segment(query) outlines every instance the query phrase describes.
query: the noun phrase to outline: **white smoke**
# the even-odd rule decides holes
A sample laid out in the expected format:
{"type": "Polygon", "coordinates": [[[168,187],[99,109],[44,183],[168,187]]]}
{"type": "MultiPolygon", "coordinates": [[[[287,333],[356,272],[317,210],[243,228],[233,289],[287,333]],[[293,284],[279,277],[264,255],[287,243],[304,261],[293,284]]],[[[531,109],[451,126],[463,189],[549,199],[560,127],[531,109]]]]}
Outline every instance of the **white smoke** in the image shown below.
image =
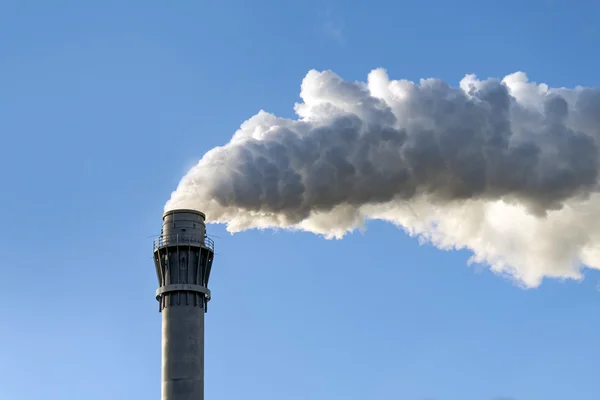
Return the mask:
{"type": "Polygon", "coordinates": [[[366,83],[345,81],[331,71],[310,71],[302,82],[301,95],[303,102],[295,105],[298,120],[279,118],[262,110],[243,124],[228,144],[210,150],[183,179],[164,208],[193,208],[205,212],[210,222],[226,224],[230,233],[255,228],[277,228],[303,230],[337,239],[362,226],[367,219],[387,220],[442,249],[470,249],[473,262],[488,264],[494,272],[510,277],[526,287],[535,287],[546,277],[581,279],[581,267],[600,268],[600,192],[598,188],[600,120],[600,90],[593,88],[555,89],[528,81],[526,74],[519,72],[500,79],[480,80],[468,74],[457,89],[435,78],[415,82],[389,79],[384,69],[372,70],[366,83]]]}

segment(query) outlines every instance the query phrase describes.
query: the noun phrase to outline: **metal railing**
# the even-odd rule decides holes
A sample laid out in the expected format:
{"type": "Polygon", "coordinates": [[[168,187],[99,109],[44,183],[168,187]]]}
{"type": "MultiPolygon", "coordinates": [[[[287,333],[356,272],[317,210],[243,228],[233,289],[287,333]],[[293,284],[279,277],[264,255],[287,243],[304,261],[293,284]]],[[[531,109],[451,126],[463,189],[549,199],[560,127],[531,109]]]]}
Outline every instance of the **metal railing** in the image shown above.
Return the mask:
{"type": "Polygon", "coordinates": [[[195,235],[183,234],[177,233],[179,234],[166,235],[162,235],[153,241],[153,250],[155,250],[162,247],[175,245],[186,246],[190,245],[206,247],[214,252],[214,241],[209,237],[203,237],[195,235]]]}

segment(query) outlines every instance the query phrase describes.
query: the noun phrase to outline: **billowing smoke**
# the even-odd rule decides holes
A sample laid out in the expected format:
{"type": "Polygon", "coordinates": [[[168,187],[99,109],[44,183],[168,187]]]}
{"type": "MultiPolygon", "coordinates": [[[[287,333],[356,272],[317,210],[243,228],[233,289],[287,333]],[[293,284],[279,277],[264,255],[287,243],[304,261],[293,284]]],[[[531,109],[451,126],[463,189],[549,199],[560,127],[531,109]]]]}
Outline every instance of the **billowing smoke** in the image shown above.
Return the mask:
{"type": "Polygon", "coordinates": [[[520,72],[498,79],[480,80],[468,74],[457,88],[435,78],[416,82],[389,79],[383,68],[370,72],[367,83],[345,81],[331,71],[309,71],[301,85],[302,102],[294,106],[299,119],[286,119],[261,111],[243,124],[228,144],[210,150],[184,177],[165,208],[193,208],[206,212],[209,222],[226,223],[230,233],[253,228],[276,228],[305,230],[336,239],[362,226],[367,219],[390,221],[442,249],[469,249],[473,254],[471,262],[488,264],[494,272],[511,277],[527,288],[538,286],[544,277],[581,278],[581,267],[600,268],[600,199],[599,184],[600,90],[596,88],[555,89],[529,82],[526,75],[520,72]]]}

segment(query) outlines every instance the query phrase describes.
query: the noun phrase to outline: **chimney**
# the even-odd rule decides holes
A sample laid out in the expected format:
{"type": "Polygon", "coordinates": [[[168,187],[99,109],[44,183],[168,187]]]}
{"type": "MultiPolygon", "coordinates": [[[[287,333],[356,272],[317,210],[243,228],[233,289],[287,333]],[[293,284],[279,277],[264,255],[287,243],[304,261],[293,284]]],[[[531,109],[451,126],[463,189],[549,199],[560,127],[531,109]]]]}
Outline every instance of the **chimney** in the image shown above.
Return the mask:
{"type": "Polygon", "coordinates": [[[164,212],[161,235],[153,242],[154,259],[159,285],[156,295],[162,315],[162,371],[161,400],[204,400],[204,317],[210,297],[210,291],[207,286],[214,257],[214,242],[206,236],[205,215],[197,210],[180,209],[164,212]]]}

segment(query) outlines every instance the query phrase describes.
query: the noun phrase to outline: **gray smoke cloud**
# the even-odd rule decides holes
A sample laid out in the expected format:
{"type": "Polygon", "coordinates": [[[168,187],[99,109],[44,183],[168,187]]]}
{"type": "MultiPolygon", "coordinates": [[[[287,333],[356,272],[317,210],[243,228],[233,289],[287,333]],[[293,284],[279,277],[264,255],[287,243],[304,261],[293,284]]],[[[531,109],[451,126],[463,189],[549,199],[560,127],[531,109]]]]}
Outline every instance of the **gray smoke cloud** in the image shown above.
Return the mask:
{"type": "Polygon", "coordinates": [[[525,287],[537,287],[545,277],[581,279],[581,267],[600,268],[600,207],[599,184],[600,90],[596,88],[553,88],[532,82],[521,71],[499,79],[480,80],[474,75],[466,75],[456,88],[438,79],[424,79],[416,83],[405,80],[390,80],[383,68],[370,72],[367,82],[349,82],[330,71],[310,71],[301,83],[301,102],[294,106],[299,119],[287,119],[262,111],[243,123],[228,144],[209,150],[182,180],[164,209],[192,208],[204,211],[210,222],[226,224],[230,233],[250,229],[278,228],[309,231],[330,238],[339,238],[356,229],[363,229],[365,220],[376,219],[392,222],[410,233],[443,249],[469,249],[473,255],[470,262],[487,264],[497,274],[508,276],[525,287]]]}

